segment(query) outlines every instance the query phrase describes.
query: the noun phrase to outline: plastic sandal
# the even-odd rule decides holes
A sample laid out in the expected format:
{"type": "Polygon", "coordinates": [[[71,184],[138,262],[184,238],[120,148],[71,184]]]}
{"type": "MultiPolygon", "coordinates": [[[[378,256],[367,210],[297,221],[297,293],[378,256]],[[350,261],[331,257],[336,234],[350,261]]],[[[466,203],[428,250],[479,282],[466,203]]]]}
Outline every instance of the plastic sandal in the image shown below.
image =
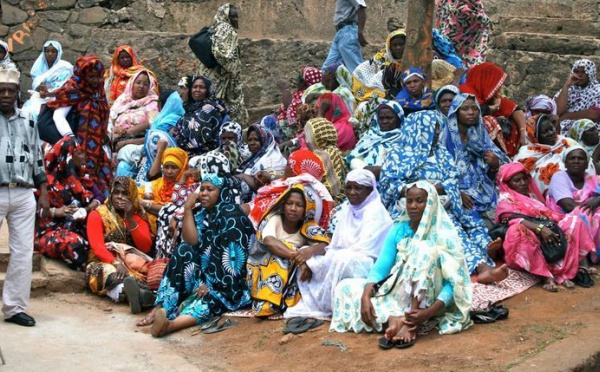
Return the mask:
{"type": "Polygon", "coordinates": [[[401,340],[397,342],[396,342],[394,346],[398,349],[404,349],[412,347],[415,343],[416,340],[412,339],[414,340],[408,341],[401,340]]]}
{"type": "Polygon", "coordinates": [[[392,341],[384,337],[381,337],[378,341],[378,343],[379,347],[385,350],[387,350],[392,349],[395,345],[396,344],[392,341]]]}
{"type": "Polygon", "coordinates": [[[205,331],[210,328],[214,327],[219,321],[222,318],[219,316],[214,316],[205,322],[200,325],[199,328],[201,331],[205,331]]]}
{"type": "Polygon", "coordinates": [[[205,334],[210,334],[217,333],[230,328],[235,327],[237,323],[227,318],[224,322],[219,325],[216,325],[212,327],[205,330],[204,331],[205,334]]]}

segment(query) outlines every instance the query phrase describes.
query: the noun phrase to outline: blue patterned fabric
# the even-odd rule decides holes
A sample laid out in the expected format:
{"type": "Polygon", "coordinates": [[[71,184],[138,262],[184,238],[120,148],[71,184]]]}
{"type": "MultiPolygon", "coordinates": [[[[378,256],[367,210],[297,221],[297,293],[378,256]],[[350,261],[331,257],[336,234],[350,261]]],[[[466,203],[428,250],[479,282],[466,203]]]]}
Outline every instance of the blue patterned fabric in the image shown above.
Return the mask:
{"type": "Polygon", "coordinates": [[[434,49],[442,59],[457,68],[465,68],[461,59],[457,54],[453,44],[449,41],[447,37],[442,34],[439,30],[433,28],[433,43],[434,49]]]}
{"type": "MultiPolygon", "coordinates": [[[[402,107],[407,115],[411,113],[423,110],[428,110],[435,109],[434,91],[425,87],[424,88],[422,96],[418,99],[412,97],[404,85],[402,89],[397,95],[395,99],[402,107]]],[[[404,83],[409,77],[417,75],[419,77],[423,80],[427,80],[423,71],[417,67],[411,67],[402,73],[401,78],[404,83]]]]}
{"type": "Polygon", "coordinates": [[[381,166],[386,156],[396,145],[400,136],[402,123],[404,122],[404,112],[400,104],[394,101],[384,100],[379,105],[373,114],[372,124],[370,129],[363,135],[352,152],[346,158],[346,163],[350,169],[361,168],[359,166],[352,167],[352,161],[357,158],[362,165],[371,166],[381,166]],[[382,133],[377,117],[379,110],[386,107],[391,109],[395,113],[399,121],[399,127],[395,129],[382,133]]]}
{"type": "Polygon", "coordinates": [[[487,255],[487,247],[491,241],[482,220],[474,217],[464,210],[459,187],[459,177],[453,158],[444,146],[438,141],[434,143],[436,128],[443,119],[443,115],[434,111],[422,111],[408,116],[402,128],[398,145],[388,155],[382,167],[379,189],[383,203],[386,207],[395,221],[402,212],[398,203],[403,188],[408,184],[421,180],[425,180],[435,185],[441,185],[449,199],[448,211],[464,244],[464,252],[468,267],[470,272],[474,272],[478,264],[484,262],[493,267],[493,262],[487,255]]]}
{"type": "Polygon", "coordinates": [[[183,102],[178,92],[172,92],[169,96],[158,115],[151,124],[151,129],[161,130],[165,132],[169,132],[177,123],[181,117],[185,114],[185,110],[183,106],[183,102]]]}
{"type": "Polygon", "coordinates": [[[454,160],[458,172],[459,188],[473,199],[477,211],[484,212],[494,209],[497,202],[497,191],[492,178],[488,175],[489,167],[483,158],[487,151],[492,151],[500,160],[501,165],[510,161],[507,157],[490,139],[481,117],[476,125],[468,129],[468,142],[463,145],[460,136],[458,125],[458,110],[469,97],[479,106],[475,96],[463,94],[462,93],[455,96],[448,115],[447,125],[441,135],[440,142],[445,145],[454,160]]]}
{"type": "Polygon", "coordinates": [[[250,293],[246,283],[248,248],[250,239],[254,232],[252,224],[248,218],[231,199],[228,180],[210,174],[204,180],[212,183],[216,186],[221,185],[219,200],[212,210],[201,209],[194,215],[198,232],[199,246],[192,246],[187,243],[182,243],[173,252],[157,293],[156,305],[161,303],[171,321],[180,315],[189,315],[194,317],[198,323],[204,322],[214,315],[218,315],[248,306],[251,302],[250,293]],[[197,290],[200,285],[206,285],[210,291],[203,297],[197,299],[197,290]]]}

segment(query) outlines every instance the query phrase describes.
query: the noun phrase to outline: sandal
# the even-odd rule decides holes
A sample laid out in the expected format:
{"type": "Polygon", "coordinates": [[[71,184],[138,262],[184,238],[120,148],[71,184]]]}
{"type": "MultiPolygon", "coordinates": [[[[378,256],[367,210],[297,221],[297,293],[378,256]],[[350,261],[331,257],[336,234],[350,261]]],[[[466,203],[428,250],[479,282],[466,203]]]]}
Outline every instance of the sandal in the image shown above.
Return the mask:
{"type": "Polygon", "coordinates": [[[378,341],[378,343],[379,347],[385,350],[387,350],[392,349],[395,345],[396,344],[392,341],[384,337],[381,337],[378,341]]]}
{"type": "Polygon", "coordinates": [[[300,334],[306,332],[319,326],[325,322],[321,320],[311,318],[307,318],[297,317],[295,318],[291,318],[286,324],[283,330],[284,334],[292,333],[293,334],[300,334]]]}
{"type": "Polygon", "coordinates": [[[199,328],[201,331],[205,331],[210,328],[214,327],[219,321],[222,318],[219,316],[214,316],[205,322],[200,325],[199,328]]]}
{"type": "Polygon", "coordinates": [[[156,311],[155,316],[154,323],[152,324],[151,333],[153,337],[157,338],[165,336],[169,334],[168,327],[169,329],[169,321],[167,317],[166,311],[162,308],[156,311]]]}
{"type": "Polygon", "coordinates": [[[401,340],[396,342],[394,346],[398,349],[404,349],[412,347],[415,343],[416,341],[414,338],[413,340],[407,341],[401,340]]]}
{"type": "Polygon", "coordinates": [[[577,273],[577,274],[572,280],[573,283],[584,288],[589,288],[593,286],[595,284],[587,270],[583,268],[580,268],[577,273]]]}
{"type": "Polygon", "coordinates": [[[204,330],[205,335],[206,334],[210,334],[217,333],[232,327],[236,326],[237,323],[229,319],[226,319],[222,324],[211,327],[204,330]]]}
{"type": "Polygon", "coordinates": [[[503,320],[507,319],[509,315],[509,309],[501,305],[493,305],[490,311],[492,315],[496,321],[503,320]]]}

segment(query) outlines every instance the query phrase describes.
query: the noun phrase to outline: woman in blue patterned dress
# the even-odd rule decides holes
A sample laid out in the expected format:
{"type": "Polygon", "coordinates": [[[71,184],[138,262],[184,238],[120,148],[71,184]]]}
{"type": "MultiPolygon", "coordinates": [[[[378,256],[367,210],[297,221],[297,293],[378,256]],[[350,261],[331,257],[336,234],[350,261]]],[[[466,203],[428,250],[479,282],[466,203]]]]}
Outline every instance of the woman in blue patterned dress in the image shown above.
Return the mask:
{"type": "Polygon", "coordinates": [[[179,330],[187,328],[208,320],[213,316],[236,310],[249,305],[251,301],[250,292],[246,283],[246,262],[248,254],[248,243],[254,231],[252,224],[248,218],[230,198],[228,181],[214,174],[208,174],[202,181],[200,192],[190,194],[186,202],[182,232],[183,241],[172,254],[158,291],[155,310],[146,317],[154,317],[151,333],[155,337],[162,337],[179,330]],[[198,200],[202,208],[194,213],[194,207],[198,200]]]}
{"type": "Polygon", "coordinates": [[[408,116],[403,125],[398,145],[388,155],[382,167],[379,188],[383,203],[395,221],[405,210],[406,185],[421,180],[425,180],[434,185],[461,238],[468,269],[470,273],[478,273],[478,282],[489,283],[506,278],[507,271],[505,266],[494,268],[494,262],[490,259],[487,251],[501,248],[501,242],[492,242],[482,220],[472,216],[463,206],[463,193],[459,188],[459,178],[453,158],[439,140],[442,119],[441,114],[431,111],[421,111],[408,116]]]}
{"type": "Polygon", "coordinates": [[[454,160],[458,173],[459,186],[465,206],[469,209],[474,217],[480,217],[491,225],[495,217],[495,208],[497,201],[497,192],[494,180],[500,165],[509,162],[508,158],[491,140],[486,129],[481,116],[481,110],[474,95],[458,94],[454,99],[449,111],[447,124],[441,134],[440,141],[447,148],[454,160]]]}

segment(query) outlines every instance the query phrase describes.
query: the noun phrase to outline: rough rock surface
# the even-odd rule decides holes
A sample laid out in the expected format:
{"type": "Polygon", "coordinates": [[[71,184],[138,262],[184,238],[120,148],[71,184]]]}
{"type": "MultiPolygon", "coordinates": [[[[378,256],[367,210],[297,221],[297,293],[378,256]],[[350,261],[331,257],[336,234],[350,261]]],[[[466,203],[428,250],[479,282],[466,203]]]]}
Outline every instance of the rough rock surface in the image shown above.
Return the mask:
{"type": "MultiPolygon", "coordinates": [[[[31,83],[28,72],[46,39],[54,39],[63,43],[65,59],[73,63],[78,55],[96,52],[108,66],[115,46],[126,43],[131,44],[141,60],[156,72],[163,86],[173,87],[181,76],[195,71],[199,64],[187,46],[187,37],[202,27],[210,24],[221,1],[155,0],[127,0],[108,2],[93,0],[50,0],[46,1],[12,0],[5,4],[0,36],[6,35],[13,52],[13,58],[24,72],[22,88],[25,93],[31,83]]],[[[521,105],[528,96],[538,93],[554,94],[561,86],[573,61],[584,56],[599,62],[600,50],[600,0],[487,0],[484,5],[494,25],[488,59],[502,65],[509,74],[505,91],[521,105]]],[[[278,106],[280,96],[275,84],[279,78],[293,79],[303,65],[320,66],[325,58],[334,32],[332,23],[334,0],[275,1],[271,0],[241,0],[237,2],[240,13],[240,50],[245,67],[242,73],[247,106],[253,118],[278,106]]],[[[406,20],[406,0],[382,0],[369,3],[366,33],[371,45],[364,50],[366,58],[382,47],[387,34],[386,21],[390,17],[406,20]]]]}

